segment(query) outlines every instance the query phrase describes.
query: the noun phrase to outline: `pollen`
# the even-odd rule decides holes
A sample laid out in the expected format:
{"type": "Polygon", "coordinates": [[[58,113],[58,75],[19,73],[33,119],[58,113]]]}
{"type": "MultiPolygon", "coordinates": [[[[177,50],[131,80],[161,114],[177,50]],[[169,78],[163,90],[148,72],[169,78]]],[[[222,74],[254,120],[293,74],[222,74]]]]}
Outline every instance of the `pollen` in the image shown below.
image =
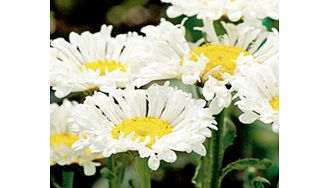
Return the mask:
{"type": "Polygon", "coordinates": [[[64,133],[60,134],[54,134],[50,136],[50,142],[51,148],[56,149],[56,148],[60,148],[61,144],[63,144],[68,147],[71,148],[73,144],[74,143],[79,139],[78,135],[76,135],[69,133],[64,133]]]}
{"type": "Polygon", "coordinates": [[[150,142],[146,146],[150,147],[154,144],[156,140],[172,132],[173,128],[167,121],[162,120],[158,118],[148,117],[137,117],[132,119],[122,121],[122,122],[116,125],[112,132],[112,134],[113,138],[118,139],[120,135],[120,132],[123,132],[125,137],[134,131],[135,135],[133,136],[132,140],[136,140],[139,136],[140,139],[139,142],[144,142],[147,136],[151,137],[150,138],[150,142]]]}
{"type": "Polygon", "coordinates": [[[208,74],[219,80],[223,80],[222,74],[225,73],[232,75],[235,73],[236,65],[236,61],[239,55],[242,53],[245,55],[249,55],[249,53],[243,49],[242,48],[220,45],[219,44],[215,45],[205,44],[205,45],[198,47],[191,51],[191,58],[189,58],[193,61],[197,61],[197,57],[201,55],[202,54],[204,54],[209,60],[206,65],[202,74],[202,77],[208,74]],[[214,71],[214,67],[215,68],[219,66],[219,71],[214,71]]]}
{"type": "Polygon", "coordinates": [[[105,60],[104,61],[100,61],[92,62],[85,64],[80,67],[80,69],[81,71],[83,66],[84,67],[87,69],[95,71],[99,70],[100,71],[100,75],[104,76],[106,73],[107,72],[111,72],[115,70],[119,70],[123,72],[126,72],[126,67],[120,63],[114,60],[109,60],[111,61],[105,60]]]}
{"type": "Polygon", "coordinates": [[[270,104],[273,110],[278,111],[279,111],[279,96],[276,96],[272,98],[270,102],[270,104]]]}

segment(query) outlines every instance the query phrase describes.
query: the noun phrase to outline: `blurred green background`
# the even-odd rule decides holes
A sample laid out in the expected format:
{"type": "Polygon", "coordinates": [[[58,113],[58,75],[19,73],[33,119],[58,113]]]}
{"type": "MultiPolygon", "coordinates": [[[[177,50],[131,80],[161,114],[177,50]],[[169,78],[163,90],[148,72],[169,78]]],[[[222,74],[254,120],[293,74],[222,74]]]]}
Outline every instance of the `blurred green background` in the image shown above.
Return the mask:
{"type": "MultiPolygon", "coordinates": [[[[112,36],[130,31],[134,31],[139,32],[141,28],[147,25],[156,25],[160,22],[160,18],[164,18],[176,24],[181,22],[183,16],[174,19],[170,19],[166,16],[165,11],[168,5],[160,2],[159,0],[79,0],[51,0],[50,15],[50,38],[54,39],[59,37],[68,38],[69,33],[73,31],[80,33],[87,30],[91,32],[97,32],[102,24],[110,24],[114,26],[112,36]]],[[[235,108],[231,108],[231,114],[232,118],[237,128],[237,136],[233,145],[226,150],[223,162],[224,166],[236,160],[248,157],[261,158],[267,158],[273,161],[272,167],[263,171],[256,172],[256,174],[264,177],[270,181],[272,185],[265,185],[265,187],[272,188],[278,187],[279,161],[278,151],[279,149],[279,139],[278,134],[273,133],[269,125],[265,125],[258,121],[251,125],[244,125],[239,122],[237,118],[241,112],[235,108]]],[[[195,154],[178,153],[178,161],[172,164],[161,162],[161,168],[152,174],[152,187],[157,188],[178,187],[185,188],[194,187],[191,181],[199,156],[195,154]]],[[[69,168],[74,168],[76,172],[76,176],[75,187],[83,188],[108,186],[106,180],[100,178],[99,167],[97,174],[91,177],[87,177],[83,176],[82,169],[71,165],[69,168]]],[[[236,188],[243,187],[243,181],[249,172],[245,171],[235,171],[230,173],[223,180],[222,187],[227,188],[236,188]]],[[[202,33],[191,29],[196,26],[202,26],[202,22],[194,17],[189,19],[185,24],[187,31],[186,37],[190,41],[195,41],[201,37],[202,33]]],[[[133,184],[138,185],[138,179],[132,168],[128,168],[123,187],[130,187],[129,183],[133,182],[133,184]]],[[[51,169],[51,176],[53,180],[60,182],[61,175],[60,170],[64,167],[54,166],[51,169]]],[[[263,22],[269,29],[273,27],[278,28],[280,22],[267,19],[263,22]]],[[[72,100],[82,101],[81,93],[74,93],[66,97],[72,100]]],[[[60,104],[63,99],[56,98],[51,89],[50,103],[55,102],[60,104]]],[[[224,33],[218,21],[216,27],[218,33],[224,33]]],[[[178,83],[178,88],[182,85],[178,83]]]]}

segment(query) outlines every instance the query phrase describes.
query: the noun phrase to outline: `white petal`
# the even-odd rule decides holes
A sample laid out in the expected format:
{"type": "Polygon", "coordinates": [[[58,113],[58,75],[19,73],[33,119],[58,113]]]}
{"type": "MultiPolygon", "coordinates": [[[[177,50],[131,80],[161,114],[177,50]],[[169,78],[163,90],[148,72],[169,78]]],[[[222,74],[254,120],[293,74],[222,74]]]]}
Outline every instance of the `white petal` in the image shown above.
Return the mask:
{"type": "Polygon", "coordinates": [[[183,75],[182,78],[183,83],[188,85],[192,85],[200,78],[198,76],[190,75],[183,75]]]}
{"type": "Polygon", "coordinates": [[[224,108],[223,106],[219,106],[219,105],[215,99],[213,99],[210,103],[209,108],[209,112],[213,115],[219,114],[224,108]]]}
{"type": "Polygon", "coordinates": [[[247,112],[246,112],[239,116],[239,120],[243,123],[246,124],[250,124],[254,122],[258,117],[259,119],[259,115],[256,114],[256,113],[249,111],[247,112]]]}
{"type": "Polygon", "coordinates": [[[87,161],[83,163],[83,167],[84,173],[86,176],[91,176],[95,174],[96,172],[96,168],[94,163],[90,161],[87,161]]]}
{"type": "Polygon", "coordinates": [[[202,156],[205,156],[206,155],[206,151],[205,147],[201,144],[194,146],[193,147],[193,151],[197,153],[202,156]]]}
{"type": "Polygon", "coordinates": [[[148,166],[153,170],[157,170],[159,168],[160,164],[160,160],[155,157],[156,156],[151,156],[148,161],[148,166]]]}
{"type": "Polygon", "coordinates": [[[161,155],[161,159],[162,159],[167,162],[171,163],[175,161],[176,161],[177,157],[176,153],[174,151],[170,150],[168,150],[164,151],[161,155]]]}

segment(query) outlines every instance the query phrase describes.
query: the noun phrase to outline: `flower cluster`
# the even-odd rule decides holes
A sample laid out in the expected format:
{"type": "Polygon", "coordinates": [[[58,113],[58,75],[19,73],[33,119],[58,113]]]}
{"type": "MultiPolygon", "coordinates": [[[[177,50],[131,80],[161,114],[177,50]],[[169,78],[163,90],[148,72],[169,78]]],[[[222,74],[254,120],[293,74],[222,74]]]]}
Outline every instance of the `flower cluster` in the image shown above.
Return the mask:
{"type": "Polygon", "coordinates": [[[63,105],[51,104],[51,134],[50,138],[51,154],[51,164],[66,165],[76,163],[84,167],[86,176],[95,174],[95,166],[101,165],[94,160],[109,157],[113,154],[136,150],[141,158],[148,158],[148,166],[153,170],[158,169],[161,160],[171,163],[177,160],[176,151],[189,153],[194,152],[203,156],[207,153],[203,143],[218,128],[214,116],[232,104],[237,106],[242,112],[239,118],[242,123],[249,124],[259,120],[267,124],[271,124],[274,131],[278,131],[279,108],[278,51],[279,32],[274,28],[269,31],[261,22],[266,17],[278,19],[278,2],[273,0],[161,0],[171,4],[166,12],[169,17],[176,17],[180,15],[193,16],[203,20],[203,27],[194,29],[204,33],[204,37],[194,43],[187,40],[184,22],[175,25],[164,19],[157,25],[144,26],[139,34],[132,32],[115,36],[111,36],[112,26],[103,25],[99,32],[91,33],[87,31],[80,34],[73,32],[69,35],[69,41],[59,38],[51,41],[50,84],[57,97],[62,98],[73,92],[94,91],[81,104],[64,100],[63,105]],[[179,79],[186,85],[196,85],[202,92],[199,98],[193,98],[192,94],[170,86],[168,80],[179,79]],[[218,35],[214,27],[214,21],[218,21],[225,30],[224,34],[218,35]],[[164,84],[159,84],[158,80],[165,80],[164,84]]]}
{"type": "Polygon", "coordinates": [[[62,105],[60,106],[54,103],[50,105],[50,164],[53,165],[57,164],[62,165],[66,165],[76,163],[82,166],[86,175],[93,175],[96,171],[95,167],[101,164],[93,161],[93,160],[101,158],[100,153],[91,153],[90,149],[86,147],[83,147],[78,150],[72,150],[72,144],[79,140],[79,135],[73,133],[70,129],[68,124],[68,120],[72,112],[78,104],[75,102],[71,102],[67,100],[64,100],[62,105]]]}

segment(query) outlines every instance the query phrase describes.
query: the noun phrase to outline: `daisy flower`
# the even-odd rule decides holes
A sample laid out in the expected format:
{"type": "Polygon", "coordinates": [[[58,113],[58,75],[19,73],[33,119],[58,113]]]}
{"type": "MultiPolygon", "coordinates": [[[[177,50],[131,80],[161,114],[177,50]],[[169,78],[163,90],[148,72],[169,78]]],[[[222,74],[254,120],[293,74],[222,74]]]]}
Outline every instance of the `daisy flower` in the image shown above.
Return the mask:
{"type": "Polygon", "coordinates": [[[145,90],[140,89],[136,90],[129,89],[121,90],[114,90],[107,95],[101,92],[97,92],[92,96],[87,97],[84,103],[80,105],[73,113],[70,120],[74,130],[87,135],[87,140],[82,138],[79,142],[75,143],[73,147],[78,148],[88,145],[92,152],[102,152],[105,158],[117,153],[131,151],[138,151],[141,158],[149,157],[148,162],[148,166],[153,170],[159,169],[160,159],[171,163],[175,161],[177,157],[175,151],[188,152],[193,151],[203,156],[207,153],[203,144],[206,138],[211,136],[211,129],[217,129],[216,122],[205,106],[206,102],[200,99],[193,99],[191,95],[180,90],[169,87],[167,82],[164,86],[154,85],[145,90]]]}
{"type": "Polygon", "coordinates": [[[208,58],[208,60],[200,75],[201,79],[204,83],[203,94],[206,100],[211,100],[210,107],[215,114],[220,113],[223,108],[229,106],[231,102],[231,94],[232,90],[227,88],[235,78],[240,73],[239,68],[243,66],[247,66],[252,64],[263,63],[277,54],[279,48],[278,44],[279,40],[279,35],[277,30],[273,28],[273,32],[268,32],[264,26],[255,26],[246,22],[236,25],[222,22],[223,27],[225,28],[226,34],[219,36],[216,42],[205,44],[192,50],[191,54],[193,54],[192,59],[196,60],[198,56],[204,56],[208,58]]]}
{"type": "Polygon", "coordinates": [[[124,87],[127,85],[132,83],[138,72],[143,56],[147,51],[143,43],[143,37],[139,36],[135,33],[122,34],[115,37],[111,37],[112,26],[107,26],[103,25],[100,31],[93,34],[87,31],[79,35],[72,31],[69,36],[69,42],[65,41],[62,37],[51,41],[51,56],[50,81],[51,85],[55,91],[55,95],[60,98],[65,96],[72,92],[83,91],[91,89],[98,89],[105,90],[112,87],[124,87]]]}
{"type": "MultiPolygon", "coordinates": [[[[156,26],[150,25],[142,28],[141,32],[145,34],[146,36],[145,40],[150,44],[152,53],[147,58],[149,63],[141,69],[141,73],[138,79],[140,84],[137,85],[142,85],[153,80],[157,80],[177,78],[181,73],[183,69],[192,73],[190,74],[195,74],[194,78],[199,76],[198,69],[202,68],[206,61],[206,59],[201,57],[198,64],[193,63],[194,66],[189,66],[188,63],[182,64],[182,60],[187,61],[189,60],[191,48],[192,49],[198,46],[188,42],[185,38],[185,29],[182,24],[174,25],[170,22],[166,21],[165,19],[161,19],[160,25],[156,26]]],[[[187,80],[188,83],[188,77],[184,77],[181,79],[187,80]]]]}
{"type": "Polygon", "coordinates": [[[96,171],[95,167],[100,165],[100,163],[94,162],[92,161],[101,157],[101,155],[94,153],[90,153],[90,150],[86,148],[81,149],[76,151],[72,149],[72,144],[78,140],[79,140],[79,135],[72,133],[69,128],[67,121],[71,114],[72,110],[76,108],[77,104],[76,102],[71,102],[65,99],[62,105],[60,106],[55,103],[51,104],[50,111],[50,164],[53,165],[57,164],[62,166],[71,164],[76,163],[83,167],[85,175],[93,175],[96,171]]]}
{"type": "MultiPolygon", "coordinates": [[[[153,53],[155,63],[151,63],[147,66],[149,71],[145,71],[143,75],[146,77],[150,75],[155,75],[155,71],[150,70],[156,70],[162,74],[162,70],[171,70],[171,74],[167,74],[168,78],[181,78],[185,84],[193,84],[197,83],[203,85],[203,94],[206,100],[212,101],[210,105],[212,111],[216,114],[231,103],[231,92],[226,86],[239,72],[238,66],[256,63],[260,63],[272,57],[278,50],[278,31],[268,32],[264,26],[256,27],[247,23],[242,23],[237,25],[222,23],[227,33],[216,38],[216,42],[208,43],[201,45],[199,43],[189,44],[184,37],[185,33],[184,27],[181,24],[176,26],[162,19],[158,26],[147,26],[141,30],[146,34],[146,38],[153,41],[153,49],[156,49],[157,53],[153,53]],[[159,70],[154,67],[164,67],[164,69],[159,70]]],[[[155,79],[155,77],[150,76],[150,79],[155,79]]]]}
{"type": "Polygon", "coordinates": [[[189,17],[196,15],[198,19],[202,19],[217,20],[226,15],[230,20],[235,22],[243,18],[245,19],[256,18],[262,19],[268,17],[278,20],[278,0],[160,0],[163,2],[172,4],[167,10],[167,15],[170,17],[177,17],[181,15],[185,15],[189,17]]]}
{"type": "Polygon", "coordinates": [[[249,66],[241,67],[241,73],[236,79],[233,83],[233,87],[237,90],[235,97],[239,98],[235,104],[242,110],[243,114],[239,118],[242,123],[249,124],[253,122],[258,119],[263,122],[268,124],[272,124],[273,131],[278,132],[279,126],[279,74],[279,68],[278,70],[279,62],[278,57],[274,57],[263,64],[256,64],[249,66]]]}

